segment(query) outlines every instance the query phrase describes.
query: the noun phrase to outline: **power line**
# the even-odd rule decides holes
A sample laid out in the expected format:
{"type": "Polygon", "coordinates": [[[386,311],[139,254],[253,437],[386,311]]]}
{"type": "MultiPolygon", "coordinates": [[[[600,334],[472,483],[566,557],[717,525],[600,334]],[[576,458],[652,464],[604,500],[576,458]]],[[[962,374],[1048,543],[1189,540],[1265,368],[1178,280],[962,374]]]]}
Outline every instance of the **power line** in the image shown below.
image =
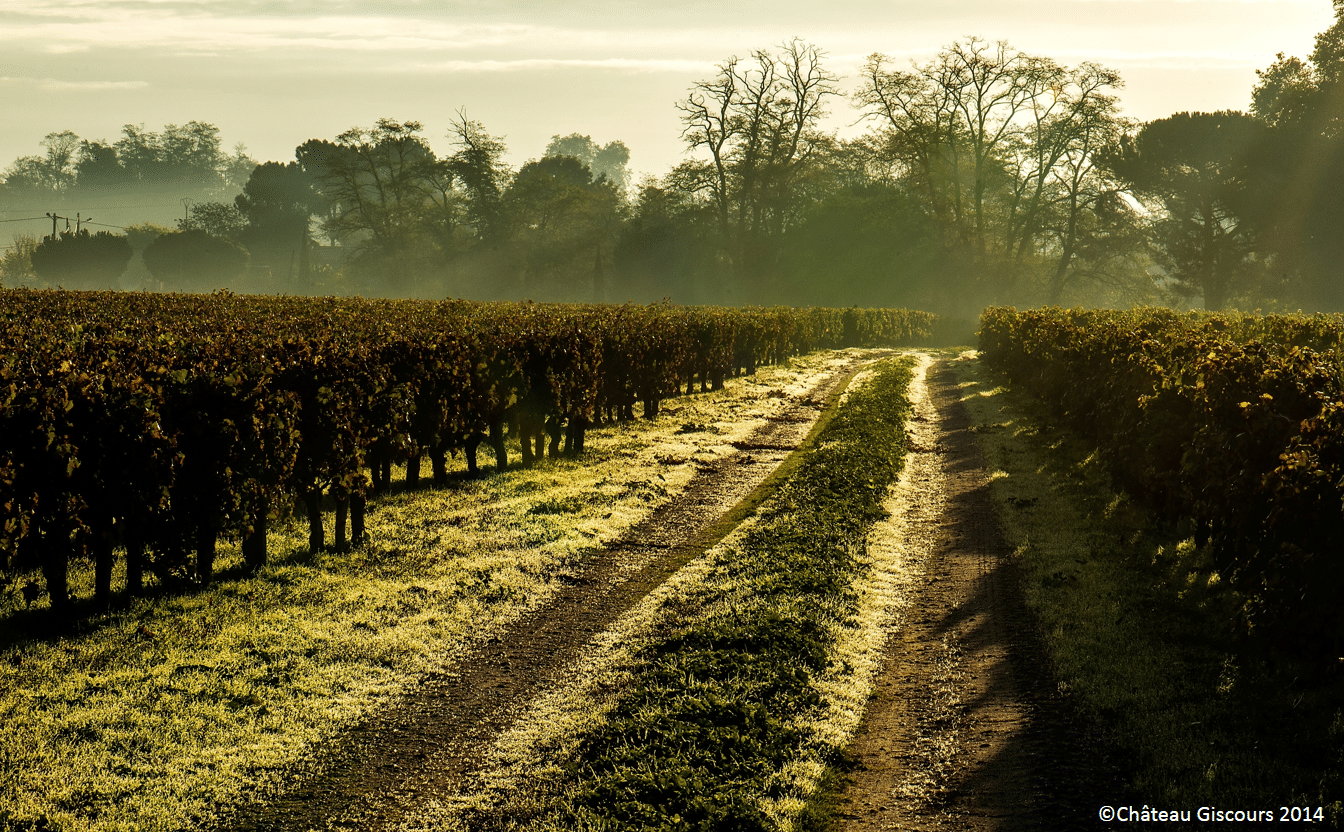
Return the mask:
{"type": "MultiPolygon", "coordinates": [[[[43,217],[34,217],[18,219],[0,219],[0,223],[37,221],[45,221],[52,218],[48,216],[43,217]]],[[[126,227],[112,224],[83,220],[82,225],[93,225],[118,229],[125,230],[126,227]]],[[[59,219],[66,219],[64,216],[59,219]]]]}
{"type": "MultiPolygon", "coordinates": [[[[180,203],[169,204],[165,204],[118,205],[93,205],[85,207],[95,210],[147,209],[152,208],[170,208],[175,210],[180,207],[180,203]]],[[[17,213],[26,209],[0,209],[0,213],[17,213]]]]}

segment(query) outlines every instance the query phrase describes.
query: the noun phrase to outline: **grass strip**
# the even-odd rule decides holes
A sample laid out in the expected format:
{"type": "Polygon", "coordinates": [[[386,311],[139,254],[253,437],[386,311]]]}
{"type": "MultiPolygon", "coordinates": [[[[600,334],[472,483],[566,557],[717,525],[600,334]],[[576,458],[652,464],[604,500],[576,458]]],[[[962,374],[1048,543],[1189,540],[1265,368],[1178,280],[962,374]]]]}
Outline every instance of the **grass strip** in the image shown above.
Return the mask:
{"type": "Polygon", "coordinates": [[[845,374],[830,394],[816,421],[795,451],[791,453],[755,488],[730,509],[716,522],[702,531],[684,545],[677,556],[665,559],[657,570],[651,570],[641,579],[645,592],[651,591],[685,566],[717,545],[755,514],[759,507],[772,497],[807,455],[817,444],[826,427],[835,417],[852,382],[863,371],[863,367],[856,367],[845,374]]]}
{"type": "Polygon", "coordinates": [[[867,567],[866,538],[871,525],[886,515],[881,503],[905,462],[910,360],[882,363],[867,383],[852,391],[789,476],[715,562],[706,585],[724,588],[718,597],[687,599],[693,603],[637,652],[634,671],[604,721],[583,737],[559,787],[563,795],[539,822],[540,827],[565,829],[748,830],[778,828],[788,815],[802,810],[816,779],[794,776],[804,757],[824,764],[842,750],[806,726],[825,707],[814,680],[829,671],[838,627],[852,626],[858,605],[854,583],[867,567]]]}
{"type": "Polygon", "coordinates": [[[1055,426],[1044,406],[1025,393],[1002,386],[1003,380],[967,357],[953,362],[992,477],[991,491],[1022,570],[1026,600],[1036,616],[1059,679],[1059,689],[1089,718],[1123,773],[1127,795],[1096,794],[1096,804],[1194,811],[1202,806],[1228,810],[1271,811],[1276,819],[1297,807],[1337,828],[1340,823],[1344,764],[1344,691],[1339,672],[1322,674],[1285,656],[1248,657],[1227,621],[1242,599],[1221,580],[1208,551],[1183,534],[1163,529],[1147,512],[1113,489],[1095,445],[1055,426]]]}

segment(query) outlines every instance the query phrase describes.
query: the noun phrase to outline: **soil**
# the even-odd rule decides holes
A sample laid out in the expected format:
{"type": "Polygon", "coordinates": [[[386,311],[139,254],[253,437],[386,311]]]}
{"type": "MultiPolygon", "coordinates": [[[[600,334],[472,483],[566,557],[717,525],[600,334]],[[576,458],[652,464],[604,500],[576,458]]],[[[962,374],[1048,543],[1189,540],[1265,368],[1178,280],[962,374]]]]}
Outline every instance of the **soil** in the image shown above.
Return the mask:
{"type": "Polygon", "coordinates": [[[1093,749],[1083,723],[1059,692],[1035,624],[1023,600],[1017,566],[998,526],[987,473],[948,359],[941,359],[916,386],[911,427],[912,451],[905,474],[916,497],[899,508],[905,546],[927,552],[923,575],[916,580],[910,612],[887,644],[885,662],[863,723],[849,749],[852,768],[837,812],[842,832],[881,830],[1062,830],[1094,827],[1097,808],[1113,795],[1117,775],[1093,749]]]}
{"type": "Polygon", "coordinates": [[[597,635],[699,552],[704,542],[696,539],[759,486],[806,437],[830,397],[861,362],[857,360],[827,376],[735,447],[737,452],[697,466],[697,472],[685,489],[618,540],[590,559],[545,604],[523,615],[503,632],[481,644],[450,669],[427,678],[406,698],[314,753],[325,763],[321,773],[272,801],[241,808],[221,827],[239,832],[300,832],[311,829],[379,830],[393,828],[404,815],[431,800],[452,795],[483,766],[485,749],[526,711],[528,703],[554,683],[556,677],[597,635]]]}

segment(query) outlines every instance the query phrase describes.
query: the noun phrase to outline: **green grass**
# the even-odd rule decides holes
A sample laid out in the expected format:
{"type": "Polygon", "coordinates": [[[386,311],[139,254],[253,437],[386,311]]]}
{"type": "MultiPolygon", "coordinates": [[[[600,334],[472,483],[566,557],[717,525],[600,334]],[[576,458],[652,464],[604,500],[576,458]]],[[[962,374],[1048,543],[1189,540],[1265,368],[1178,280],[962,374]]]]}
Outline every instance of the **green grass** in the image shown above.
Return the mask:
{"type": "Polygon", "coordinates": [[[1157,526],[1144,510],[1113,490],[1093,448],[1054,426],[1040,403],[1009,389],[968,354],[956,362],[963,393],[993,476],[991,489],[1024,576],[1024,591],[1053,659],[1061,692],[1075,700],[1125,773],[1129,795],[1097,795],[1098,806],[1121,801],[1164,808],[1194,809],[1200,806],[1277,810],[1282,806],[1324,807],[1337,824],[1341,815],[1341,762],[1344,749],[1344,691],[1339,672],[1320,675],[1281,657],[1257,656],[1243,648],[1227,623],[1242,600],[1227,589],[1193,540],[1157,526]]]}
{"type": "MultiPolygon", "coordinates": [[[[637,522],[690,481],[694,466],[685,462],[728,454],[756,420],[781,405],[769,392],[799,393],[834,354],[818,354],[729,383],[725,391],[670,401],[660,419],[595,430],[583,461],[559,460],[447,487],[395,493],[374,503],[369,519],[370,545],[345,554],[308,555],[304,528],[279,529],[271,540],[271,564],[254,577],[244,577],[237,549],[224,545],[217,566],[223,576],[208,590],[174,595],[157,590],[55,638],[37,634],[45,600],[26,612],[16,593],[1,599],[0,707],[0,829],[171,830],[195,828],[236,803],[272,795],[297,774],[322,766],[314,751],[332,737],[398,696],[426,673],[451,665],[456,654],[546,598],[587,555],[637,522]],[[689,421],[711,426],[714,431],[678,432],[689,421]]],[[[92,569],[76,563],[71,579],[76,595],[92,595],[92,569]]]]}
{"type": "Polygon", "coordinates": [[[852,394],[778,488],[753,517],[680,572],[603,637],[598,654],[572,674],[583,678],[539,704],[539,712],[499,745],[496,771],[488,775],[481,794],[466,797],[455,807],[423,813],[408,829],[454,829],[516,824],[543,829],[765,829],[787,827],[809,809],[809,797],[849,737],[834,725],[851,715],[852,702],[838,703],[833,689],[854,683],[855,671],[838,648],[861,623],[864,596],[860,586],[873,565],[865,544],[872,525],[886,515],[882,503],[905,458],[906,388],[911,377],[910,360],[889,363],[852,394]]]}

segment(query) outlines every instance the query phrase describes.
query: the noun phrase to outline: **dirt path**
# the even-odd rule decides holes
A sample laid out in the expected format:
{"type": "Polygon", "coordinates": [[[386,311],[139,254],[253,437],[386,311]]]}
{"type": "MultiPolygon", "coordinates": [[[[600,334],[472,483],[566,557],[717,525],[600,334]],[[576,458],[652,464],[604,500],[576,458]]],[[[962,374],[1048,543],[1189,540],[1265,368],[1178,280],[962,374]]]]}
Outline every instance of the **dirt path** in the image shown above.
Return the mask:
{"type": "Polygon", "coordinates": [[[856,761],[839,812],[843,832],[880,830],[1026,830],[1087,828],[1105,790],[1106,775],[1091,753],[1078,725],[1059,696],[1020,589],[1011,554],[1000,535],[986,471],[948,359],[940,359],[916,388],[912,451],[904,477],[910,486],[896,507],[907,548],[927,552],[923,573],[912,589],[913,604],[887,645],[885,662],[861,729],[849,748],[856,761]]]}
{"type": "Polygon", "coordinates": [[[330,762],[323,774],[272,802],[247,808],[230,819],[227,830],[295,832],[311,829],[381,830],[391,827],[408,812],[430,800],[452,794],[481,767],[489,744],[525,713],[528,703],[554,683],[556,676],[602,631],[690,558],[689,544],[758,486],[805,439],[829,397],[855,367],[834,372],[737,446],[738,452],[701,465],[685,490],[584,566],[554,597],[472,652],[450,671],[426,678],[412,695],[317,753],[330,762]]]}

